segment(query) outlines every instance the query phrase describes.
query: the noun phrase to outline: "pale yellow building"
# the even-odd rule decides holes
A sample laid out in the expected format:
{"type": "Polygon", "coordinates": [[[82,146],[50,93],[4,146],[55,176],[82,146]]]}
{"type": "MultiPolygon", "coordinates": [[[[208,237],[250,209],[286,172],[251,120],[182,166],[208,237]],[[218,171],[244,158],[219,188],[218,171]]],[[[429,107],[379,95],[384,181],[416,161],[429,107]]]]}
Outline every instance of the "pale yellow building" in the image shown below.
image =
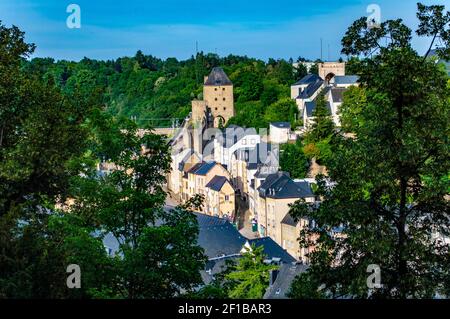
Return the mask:
{"type": "Polygon", "coordinates": [[[232,220],[234,219],[236,210],[235,191],[233,187],[227,178],[223,176],[215,176],[205,187],[206,191],[205,206],[205,213],[209,215],[232,220]]]}
{"type": "Polygon", "coordinates": [[[183,179],[183,191],[184,195],[183,202],[191,198],[197,194],[202,195],[206,198],[206,185],[216,176],[223,176],[229,179],[230,175],[226,169],[221,165],[215,162],[202,162],[194,165],[186,174],[183,179]]]}
{"type": "Polygon", "coordinates": [[[258,189],[258,196],[259,202],[258,204],[257,219],[259,230],[261,236],[269,236],[280,245],[282,245],[282,236],[281,223],[284,218],[291,208],[288,206],[303,198],[307,203],[314,203],[315,197],[309,183],[304,181],[295,181],[290,178],[286,172],[279,172],[268,176],[258,189]]]}
{"type": "Polygon", "coordinates": [[[201,161],[199,155],[190,149],[185,149],[185,150],[178,152],[173,153],[171,156],[171,170],[167,177],[167,184],[168,188],[177,198],[182,199],[183,187],[183,178],[187,173],[193,166],[201,161]]]}
{"type": "MultiPolygon", "coordinates": [[[[307,229],[313,225],[310,225],[312,222],[306,219],[302,219],[295,221],[293,217],[288,213],[283,219],[281,223],[281,246],[290,254],[295,258],[303,263],[308,264],[310,260],[309,254],[313,252],[315,248],[313,245],[307,248],[300,246],[299,238],[302,231],[307,229]]],[[[312,243],[319,237],[315,235],[312,239],[312,243]]]]}

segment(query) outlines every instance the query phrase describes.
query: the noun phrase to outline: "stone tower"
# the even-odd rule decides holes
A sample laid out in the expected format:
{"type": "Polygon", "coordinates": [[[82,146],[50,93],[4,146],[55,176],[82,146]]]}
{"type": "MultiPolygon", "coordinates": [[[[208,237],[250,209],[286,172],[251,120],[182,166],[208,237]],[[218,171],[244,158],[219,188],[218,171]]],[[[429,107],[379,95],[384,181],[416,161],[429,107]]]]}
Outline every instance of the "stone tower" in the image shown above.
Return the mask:
{"type": "Polygon", "coordinates": [[[197,100],[192,102],[192,120],[199,126],[207,124],[209,119],[212,121],[211,126],[217,128],[227,123],[230,118],[234,116],[234,107],[233,84],[225,73],[221,67],[214,67],[209,76],[205,78],[203,89],[203,100],[201,101],[197,100]]]}
{"type": "Polygon", "coordinates": [[[335,76],[344,76],[346,75],[345,68],[346,65],[343,61],[342,63],[336,62],[323,62],[325,63],[320,63],[318,67],[319,72],[319,76],[323,79],[328,82],[335,76]]]}

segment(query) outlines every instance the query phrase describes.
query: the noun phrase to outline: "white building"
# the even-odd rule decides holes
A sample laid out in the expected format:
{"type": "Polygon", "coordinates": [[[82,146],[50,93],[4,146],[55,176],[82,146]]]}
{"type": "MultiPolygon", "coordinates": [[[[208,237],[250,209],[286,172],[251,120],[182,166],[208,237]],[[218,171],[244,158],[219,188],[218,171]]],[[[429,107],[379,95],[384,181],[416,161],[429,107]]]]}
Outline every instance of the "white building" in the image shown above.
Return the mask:
{"type": "Polygon", "coordinates": [[[261,141],[261,137],[257,133],[255,129],[246,129],[236,126],[231,126],[224,130],[221,135],[220,135],[214,139],[214,160],[219,163],[227,167],[230,165],[231,155],[232,157],[233,153],[240,149],[255,148],[261,141]]]}
{"type": "Polygon", "coordinates": [[[275,123],[270,123],[270,142],[276,144],[283,144],[287,143],[290,139],[291,131],[291,126],[289,122],[273,122],[275,123]]]}
{"type": "Polygon", "coordinates": [[[294,64],[293,62],[293,67],[297,69],[299,65],[302,65],[306,67],[308,73],[310,72],[311,68],[317,64],[316,62],[295,62],[294,64]]]}
{"type": "Polygon", "coordinates": [[[291,86],[291,98],[295,100],[299,110],[300,114],[302,114],[304,110],[305,104],[307,102],[313,101],[322,90],[325,86],[325,81],[317,75],[313,74],[309,74],[291,86]]]}
{"type": "Polygon", "coordinates": [[[245,200],[249,197],[250,184],[257,170],[260,165],[268,165],[279,168],[279,150],[277,144],[270,144],[262,142],[255,147],[256,148],[239,149],[234,152],[230,162],[229,171],[231,174],[234,187],[241,195],[245,200]]]}

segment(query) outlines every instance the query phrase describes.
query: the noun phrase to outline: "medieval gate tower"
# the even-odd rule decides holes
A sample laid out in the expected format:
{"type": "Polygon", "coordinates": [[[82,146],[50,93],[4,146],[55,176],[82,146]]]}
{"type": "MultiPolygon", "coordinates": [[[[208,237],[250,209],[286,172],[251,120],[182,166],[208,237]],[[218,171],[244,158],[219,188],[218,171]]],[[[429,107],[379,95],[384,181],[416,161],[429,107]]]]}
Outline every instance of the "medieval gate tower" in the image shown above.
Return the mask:
{"type": "Polygon", "coordinates": [[[225,126],[229,119],[235,115],[234,107],[233,84],[225,73],[221,67],[214,67],[209,76],[205,78],[203,89],[203,100],[198,100],[192,101],[192,119],[197,125],[204,126],[205,124],[210,127],[218,128],[222,126],[225,126]]]}

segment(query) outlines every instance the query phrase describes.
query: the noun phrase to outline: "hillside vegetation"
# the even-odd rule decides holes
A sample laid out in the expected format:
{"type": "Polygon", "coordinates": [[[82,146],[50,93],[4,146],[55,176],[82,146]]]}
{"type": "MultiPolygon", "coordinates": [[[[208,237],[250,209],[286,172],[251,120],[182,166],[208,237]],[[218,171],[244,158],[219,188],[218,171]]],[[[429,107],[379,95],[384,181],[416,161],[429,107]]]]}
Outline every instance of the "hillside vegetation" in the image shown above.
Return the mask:
{"type": "Polygon", "coordinates": [[[296,105],[289,99],[289,86],[307,72],[303,69],[297,70],[292,67],[292,61],[278,60],[271,59],[267,62],[247,57],[235,56],[220,57],[214,54],[200,53],[183,62],[173,58],[163,60],[138,51],[134,57],[125,57],[114,60],[102,61],[85,58],[79,62],[65,61],[56,61],[51,58],[35,58],[30,61],[24,60],[22,67],[26,73],[37,75],[46,80],[52,79],[68,94],[75,93],[88,96],[96,89],[102,96],[105,110],[111,114],[135,118],[140,126],[170,126],[172,117],[182,119],[188,115],[191,109],[191,99],[202,98],[202,86],[203,80],[215,66],[222,66],[235,85],[236,117],[230,123],[248,127],[267,127],[270,121],[286,121],[295,122],[296,105]]]}

